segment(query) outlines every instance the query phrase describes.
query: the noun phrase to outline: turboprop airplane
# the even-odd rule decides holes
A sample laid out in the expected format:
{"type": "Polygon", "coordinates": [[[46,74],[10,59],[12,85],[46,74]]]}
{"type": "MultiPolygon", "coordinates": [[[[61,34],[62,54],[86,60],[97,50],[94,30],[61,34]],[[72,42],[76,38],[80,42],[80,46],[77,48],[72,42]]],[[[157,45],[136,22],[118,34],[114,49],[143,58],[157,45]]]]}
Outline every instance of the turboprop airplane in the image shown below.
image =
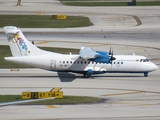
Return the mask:
{"type": "Polygon", "coordinates": [[[88,47],[81,47],[79,54],[74,55],[72,54],[63,54],[42,50],[37,47],[27,40],[19,28],[12,26],[5,26],[4,28],[6,33],[10,48],[11,49],[12,57],[5,57],[5,60],[16,63],[20,64],[27,65],[51,71],[64,72],[70,72],[79,73],[83,74],[85,78],[87,78],[94,74],[111,73],[143,73],[145,77],[147,77],[149,72],[151,72],[159,68],[158,67],[158,66],[151,62],[145,57],[144,56],[130,55],[113,55],[113,50],[111,53],[111,48],[109,52],[100,51],[96,51],[88,47]]]}

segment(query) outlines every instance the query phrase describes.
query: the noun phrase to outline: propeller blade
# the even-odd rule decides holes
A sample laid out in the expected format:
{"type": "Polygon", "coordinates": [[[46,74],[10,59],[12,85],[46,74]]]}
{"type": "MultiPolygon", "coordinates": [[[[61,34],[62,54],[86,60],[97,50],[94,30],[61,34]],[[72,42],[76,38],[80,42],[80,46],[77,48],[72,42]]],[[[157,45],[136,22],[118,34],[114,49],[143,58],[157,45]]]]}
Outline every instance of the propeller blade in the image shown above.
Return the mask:
{"type": "Polygon", "coordinates": [[[112,61],[115,60],[116,60],[116,58],[112,56],[115,54],[113,54],[113,50],[111,49],[111,45],[110,47],[109,53],[110,59],[111,69],[112,71],[112,61]]]}
{"type": "Polygon", "coordinates": [[[109,55],[113,54],[111,52],[111,47],[110,45],[109,55]]]}

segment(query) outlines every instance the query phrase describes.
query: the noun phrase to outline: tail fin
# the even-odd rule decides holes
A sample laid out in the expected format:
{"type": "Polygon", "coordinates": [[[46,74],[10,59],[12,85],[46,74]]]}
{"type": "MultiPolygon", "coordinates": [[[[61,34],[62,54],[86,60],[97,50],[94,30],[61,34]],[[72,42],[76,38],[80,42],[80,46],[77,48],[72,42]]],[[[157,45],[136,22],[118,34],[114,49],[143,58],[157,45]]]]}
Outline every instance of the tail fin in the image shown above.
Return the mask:
{"type": "Polygon", "coordinates": [[[7,37],[9,44],[12,54],[12,56],[16,57],[21,56],[34,56],[41,55],[41,54],[46,51],[44,51],[38,48],[26,39],[25,37],[19,28],[12,26],[5,26],[4,29],[7,36],[7,37]]]}

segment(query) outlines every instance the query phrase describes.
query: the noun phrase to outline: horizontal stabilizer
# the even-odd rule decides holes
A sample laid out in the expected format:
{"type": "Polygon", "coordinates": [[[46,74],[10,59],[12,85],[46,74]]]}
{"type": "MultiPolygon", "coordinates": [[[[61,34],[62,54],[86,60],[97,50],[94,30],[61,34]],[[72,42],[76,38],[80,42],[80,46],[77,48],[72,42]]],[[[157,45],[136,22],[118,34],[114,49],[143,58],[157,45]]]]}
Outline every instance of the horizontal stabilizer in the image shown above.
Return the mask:
{"type": "Polygon", "coordinates": [[[8,34],[16,34],[20,32],[20,30],[16,27],[8,26],[3,28],[5,28],[5,33],[8,34]]]}

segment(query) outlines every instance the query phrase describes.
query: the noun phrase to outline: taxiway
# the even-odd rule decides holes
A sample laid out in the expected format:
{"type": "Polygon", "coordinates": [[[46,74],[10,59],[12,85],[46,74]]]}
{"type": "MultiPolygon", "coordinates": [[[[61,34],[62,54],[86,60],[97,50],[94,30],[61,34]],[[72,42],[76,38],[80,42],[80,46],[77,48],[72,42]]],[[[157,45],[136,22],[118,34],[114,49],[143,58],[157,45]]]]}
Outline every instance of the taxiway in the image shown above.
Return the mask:
{"type": "MultiPolygon", "coordinates": [[[[62,120],[73,119],[81,119],[85,120],[96,119],[102,120],[106,119],[113,120],[138,120],[143,119],[147,120],[154,119],[160,119],[159,108],[160,110],[160,79],[160,70],[150,73],[149,77],[145,77],[141,74],[110,74],[96,75],[88,79],[84,79],[81,74],[63,73],[50,72],[38,69],[21,69],[18,71],[12,71],[9,69],[0,69],[0,94],[20,94],[24,91],[47,91],[54,87],[62,87],[63,91],[65,95],[70,95],[91,96],[104,98],[106,100],[104,103],[96,104],[64,105],[56,105],[46,106],[42,105],[34,106],[28,106],[16,105],[0,107],[0,119],[17,119],[21,120],[26,119],[58,119],[62,120]]],[[[158,65],[160,64],[160,35],[160,21],[159,16],[160,6],[138,7],[77,7],[65,6],[56,1],[30,0],[22,3],[22,6],[16,6],[16,4],[13,0],[4,1],[0,5],[0,14],[23,14],[27,15],[29,14],[36,15],[40,13],[45,13],[42,15],[50,15],[62,13],[69,15],[81,15],[89,17],[94,24],[93,26],[82,28],[51,29],[39,29],[21,28],[28,40],[34,40],[37,46],[63,47],[74,48],[78,49],[82,46],[88,46],[96,49],[108,51],[111,44],[115,54],[130,54],[134,53],[146,56],[158,65]]],[[[8,45],[3,28],[0,28],[0,44],[4,45],[8,45]]]]}

